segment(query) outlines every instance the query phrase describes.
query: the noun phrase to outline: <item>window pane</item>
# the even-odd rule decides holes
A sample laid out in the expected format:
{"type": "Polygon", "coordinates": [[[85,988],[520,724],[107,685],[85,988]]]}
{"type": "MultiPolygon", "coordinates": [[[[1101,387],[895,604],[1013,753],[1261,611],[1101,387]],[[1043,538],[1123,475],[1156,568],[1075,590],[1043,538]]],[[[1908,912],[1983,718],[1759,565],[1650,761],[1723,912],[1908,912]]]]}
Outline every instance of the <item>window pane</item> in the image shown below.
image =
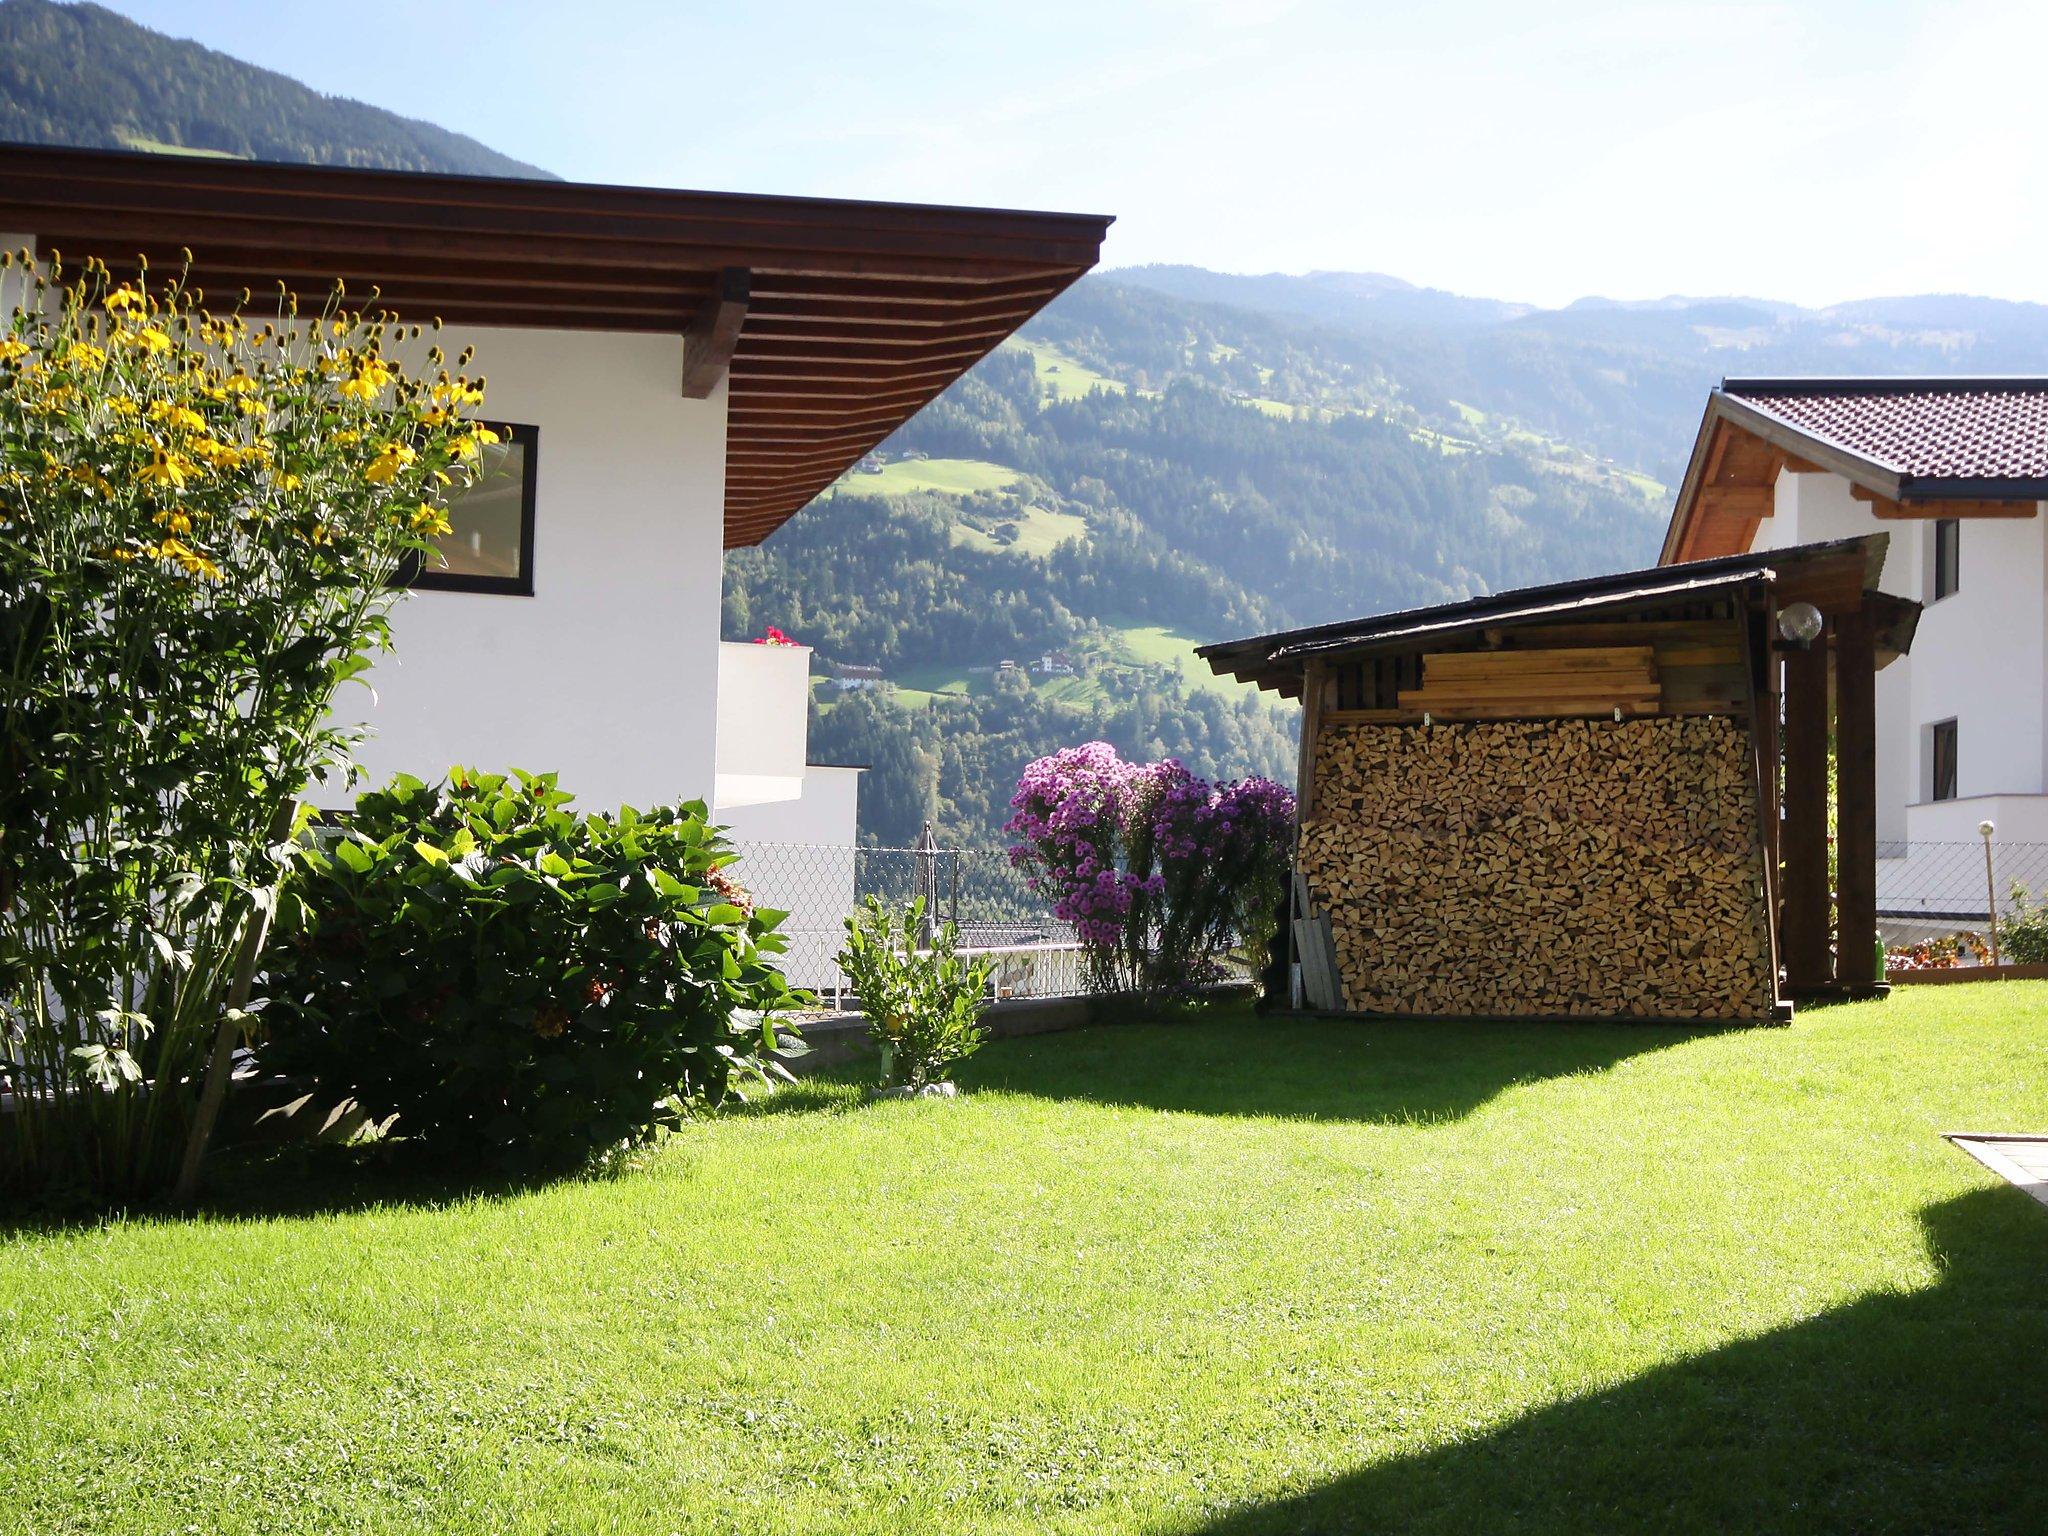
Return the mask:
{"type": "Polygon", "coordinates": [[[445,508],[452,532],[436,539],[442,562],[427,561],[425,574],[516,579],[523,573],[524,499],[528,445],[521,437],[507,436],[505,441],[481,449],[481,477],[445,508]]]}
{"type": "Polygon", "coordinates": [[[1934,597],[1939,600],[1958,591],[1959,561],[1959,521],[1954,519],[1936,520],[1934,528],[1935,562],[1934,597]]]}
{"type": "Polygon", "coordinates": [[[1932,800],[1949,800],[1957,798],[1957,726],[1955,721],[1938,723],[1932,727],[1930,744],[1932,752],[1931,795],[1932,800]]]}

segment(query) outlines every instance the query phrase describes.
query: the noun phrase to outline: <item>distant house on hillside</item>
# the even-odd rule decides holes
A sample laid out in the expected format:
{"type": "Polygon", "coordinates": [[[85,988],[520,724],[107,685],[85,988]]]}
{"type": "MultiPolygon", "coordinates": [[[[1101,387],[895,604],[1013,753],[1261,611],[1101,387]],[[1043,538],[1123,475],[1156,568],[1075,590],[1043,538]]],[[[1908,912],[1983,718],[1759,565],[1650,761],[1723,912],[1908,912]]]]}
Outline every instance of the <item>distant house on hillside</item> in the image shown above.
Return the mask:
{"type": "Polygon", "coordinates": [[[1065,651],[1049,651],[1040,656],[1032,665],[1031,671],[1046,676],[1071,676],[1077,673],[1077,665],[1074,657],[1065,651]]]}
{"type": "Polygon", "coordinates": [[[482,482],[451,505],[441,567],[422,574],[392,617],[394,649],[374,665],[375,694],[353,690],[375,733],[360,755],[373,783],[401,770],[435,776],[452,764],[554,770],[587,808],[703,799],[742,838],[822,844],[842,851],[850,901],[857,771],[808,764],[809,649],[720,643],[722,553],[759,544],[1096,262],[1106,218],[449,176],[0,145],[0,247],[105,259],[118,280],[132,280],[142,251],[159,281],[191,251],[190,282],[215,295],[289,284],[317,311],[335,279],[405,321],[446,320],[439,343],[451,357],[472,346],[503,443],[482,482]]]}
{"type": "Polygon", "coordinates": [[[1900,939],[1982,922],[1987,902],[1979,823],[1996,826],[2000,895],[2011,878],[2048,886],[2048,530],[2040,513],[2048,491],[2048,377],[1727,379],[1711,394],[1661,554],[1666,564],[1884,531],[1891,535],[1882,588],[1926,604],[1912,652],[1877,677],[1879,903],[1888,931],[1900,939]]]}
{"type": "Polygon", "coordinates": [[[829,669],[830,680],[835,689],[840,692],[865,691],[882,687],[886,681],[882,668],[878,665],[835,663],[829,669]]]}

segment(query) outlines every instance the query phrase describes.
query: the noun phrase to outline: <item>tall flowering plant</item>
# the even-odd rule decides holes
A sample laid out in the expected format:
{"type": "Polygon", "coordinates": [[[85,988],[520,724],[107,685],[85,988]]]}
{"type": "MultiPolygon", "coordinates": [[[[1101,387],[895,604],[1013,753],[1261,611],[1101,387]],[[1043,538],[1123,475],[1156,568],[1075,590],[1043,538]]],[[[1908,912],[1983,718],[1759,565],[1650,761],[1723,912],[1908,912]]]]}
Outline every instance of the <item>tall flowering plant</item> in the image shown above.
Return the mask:
{"type": "Polygon", "coordinates": [[[490,433],[470,419],[483,389],[417,328],[346,308],[339,291],[314,315],[283,294],[264,319],[249,300],[214,311],[184,281],[120,283],[95,264],[68,280],[59,261],[39,268],[23,253],[0,269],[0,565],[0,1092],[0,1186],[124,1200],[192,1181],[243,1025],[299,798],[315,775],[347,771],[353,735],[328,717],[337,686],[369,667],[404,562],[432,558],[445,496],[467,484],[490,433]]]}
{"type": "Polygon", "coordinates": [[[1056,916],[1073,924],[1087,953],[1093,985],[1158,994],[1182,990],[1214,975],[1217,957],[1239,943],[1257,952],[1272,939],[1292,847],[1293,796],[1264,777],[1213,785],[1172,759],[1145,765],[1127,763],[1106,743],[1094,742],[1039,758],[1026,768],[1011,803],[1012,862],[1025,870],[1032,888],[1050,899],[1056,916]]]}

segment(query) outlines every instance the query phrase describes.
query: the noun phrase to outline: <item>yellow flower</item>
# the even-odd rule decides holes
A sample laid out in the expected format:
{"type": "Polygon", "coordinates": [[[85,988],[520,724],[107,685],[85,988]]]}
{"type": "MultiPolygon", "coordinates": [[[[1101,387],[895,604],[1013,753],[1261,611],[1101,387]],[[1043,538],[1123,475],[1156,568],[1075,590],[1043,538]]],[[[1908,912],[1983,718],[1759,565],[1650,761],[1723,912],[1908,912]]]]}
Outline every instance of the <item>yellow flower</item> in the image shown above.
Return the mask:
{"type": "Polygon", "coordinates": [[[457,458],[465,460],[476,458],[479,451],[479,445],[494,445],[502,441],[501,436],[487,427],[478,425],[467,435],[451,440],[450,449],[457,458]]]}
{"type": "Polygon", "coordinates": [[[306,531],[306,536],[309,542],[317,546],[328,545],[332,543],[332,532],[326,523],[316,521],[306,531]]]}
{"type": "Polygon", "coordinates": [[[205,419],[190,407],[166,400],[159,400],[150,407],[148,414],[150,419],[170,425],[175,430],[190,433],[204,433],[208,427],[205,419]]]}
{"type": "Polygon", "coordinates": [[[402,470],[417,458],[417,452],[406,444],[392,443],[385,446],[374,461],[364,470],[364,478],[372,484],[387,484],[392,482],[402,470]]]}
{"type": "Polygon", "coordinates": [[[159,526],[166,528],[174,534],[186,534],[192,531],[192,519],[185,512],[172,510],[155,513],[152,520],[159,526]]]}
{"type": "Polygon", "coordinates": [[[116,333],[116,340],[152,354],[159,354],[169,351],[172,346],[171,338],[163,331],[150,325],[133,332],[123,331],[116,333]]]}
{"type": "Polygon", "coordinates": [[[101,368],[107,361],[108,354],[102,349],[84,342],[74,341],[66,351],[64,360],[81,367],[101,368]]]}
{"type": "Polygon", "coordinates": [[[187,546],[175,538],[168,538],[152,548],[152,553],[159,558],[172,560],[185,572],[217,581],[224,576],[220,566],[202,553],[187,546]]]}
{"type": "Polygon", "coordinates": [[[446,535],[452,531],[451,525],[442,510],[422,501],[409,518],[412,532],[435,536],[446,535]]]}
{"type": "Polygon", "coordinates": [[[31,350],[29,346],[18,338],[11,336],[0,338],[0,363],[13,363],[28,355],[31,350]]]}
{"type": "Polygon", "coordinates": [[[373,354],[367,354],[357,360],[352,376],[338,387],[338,391],[342,396],[366,403],[372,403],[395,378],[393,370],[380,358],[373,354]]]}
{"type": "Polygon", "coordinates": [[[108,408],[117,415],[127,417],[134,417],[140,414],[141,407],[138,401],[132,397],[123,395],[115,395],[107,398],[108,408]]]}
{"type": "Polygon", "coordinates": [[[448,406],[481,405],[484,398],[483,391],[463,380],[450,380],[444,374],[433,388],[432,397],[437,404],[448,406]]]}
{"type": "Polygon", "coordinates": [[[110,313],[118,313],[133,309],[146,309],[147,303],[143,294],[132,285],[125,284],[107,295],[103,307],[110,313]]]}
{"type": "Polygon", "coordinates": [[[298,489],[302,482],[300,476],[292,473],[285,473],[277,478],[277,484],[279,489],[287,493],[298,489]]]}
{"type": "Polygon", "coordinates": [[[187,479],[196,469],[196,465],[182,455],[157,447],[152,450],[151,462],[139,472],[141,479],[150,484],[182,490],[187,479]]]}

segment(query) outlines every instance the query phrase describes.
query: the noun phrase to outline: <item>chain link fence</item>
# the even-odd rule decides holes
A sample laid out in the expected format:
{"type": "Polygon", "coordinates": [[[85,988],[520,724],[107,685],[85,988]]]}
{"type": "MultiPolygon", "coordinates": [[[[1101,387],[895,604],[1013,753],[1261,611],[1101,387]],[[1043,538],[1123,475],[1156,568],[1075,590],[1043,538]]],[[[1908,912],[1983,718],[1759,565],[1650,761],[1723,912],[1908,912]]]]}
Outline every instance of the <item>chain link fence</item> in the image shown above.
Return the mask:
{"type": "Polygon", "coordinates": [[[846,917],[869,895],[899,909],[922,896],[930,922],[956,924],[962,953],[989,955],[997,964],[990,984],[996,998],[1074,996],[1086,991],[1081,948],[1071,925],[1056,920],[1003,851],[929,848],[881,848],[742,842],[734,872],[760,905],[790,913],[780,930],[788,944],[782,965],[791,982],[819,994],[822,1004],[836,1009],[846,1001],[846,982],[836,958],[844,942],[846,917]]]}
{"type": "Polygon", "coordinates": [[[1994,904],[1999,918],[2012,916],[2012,887],[2017,883],[2036,898],[2048,895],[2048,843],[1991,841],[1988,871],[1985,841],[1918,841],[1879,843],[1877,873],[1879,923],[1888,939],[1903,942],[1952,933],[1960,929],[1982,932],[1989,927],[1994,904]]]}

